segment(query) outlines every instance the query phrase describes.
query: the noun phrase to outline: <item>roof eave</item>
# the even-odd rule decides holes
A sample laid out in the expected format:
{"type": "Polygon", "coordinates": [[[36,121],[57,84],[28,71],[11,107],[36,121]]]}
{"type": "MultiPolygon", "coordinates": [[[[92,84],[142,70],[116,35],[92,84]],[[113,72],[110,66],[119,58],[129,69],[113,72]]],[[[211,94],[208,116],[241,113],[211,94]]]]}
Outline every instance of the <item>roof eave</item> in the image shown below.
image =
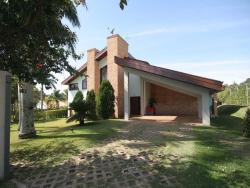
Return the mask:
{"type": "Polygon", "coordinates": [[[159,76],[172,79],[175,80],[180,81],[191,84],[195,85],[212,90],[216,91],[214,92],[224,91],[223,82],[206,78],[202,77],[198,77],[201,79],[207,80],[208,82],[203,82],[200,80],[196,80],[197,83],[194,82],[196,76],[194,75],[190,75],[186,73],[182,73],[177,71],[175,71],[168,69],[168,72],[169,71],[173,71],[173,74],[178,72],[178,74],[182,74],[186,76],[190,76],[190,81],[187,80],[187,78],[183,79],[178,79],[176,78],[180,76],[179,75],[174,77],[168,76],[161,74],[156,74],[157,70],[153,70],[156,69],[167,70],[167,69],[162,68],[160,67],[156,67],[151,65],[147,62],[135,59],[133,60],[139,62],[140,64],[143,63],[143,66],[149,66],[140,69],[129,65],[129,63],[123,62],[127,60],[118,57],[115,57],[115,61],[119,66],[130,68],[149,73],[159,76]],[[211,82],[212,82],[212,81],[215,83],[208,83],[211,82]],[[149,70],[150,67],[152,70],[149,70]]]}

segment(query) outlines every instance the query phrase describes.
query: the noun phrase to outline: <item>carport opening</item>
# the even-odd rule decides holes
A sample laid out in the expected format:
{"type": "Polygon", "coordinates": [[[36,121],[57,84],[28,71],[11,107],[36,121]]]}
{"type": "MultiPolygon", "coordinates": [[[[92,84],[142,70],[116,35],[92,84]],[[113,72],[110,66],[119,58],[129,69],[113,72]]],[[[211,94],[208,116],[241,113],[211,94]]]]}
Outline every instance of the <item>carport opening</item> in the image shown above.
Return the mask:
{"type": "Polygon", "coordinates": [[[150,90],[151,94],[150,97],[155,99],[156,103],[155,105],[156,111],[156,115],[173,115],[178,116],[182,115],[187,116],[194,116],[198,117],[198,101],[196,97],[192,96],[172,90],[155,84],[151,84],[151,88],[150,90]]]}
{"type": "MultiPolygon", "coordinates": [[[[185,119],[187,118],[192,119],[197,121],[200,119],[198,118],[199,114],[198,112],[199,108],[198,97],[193,95],[178,91],[171,88],[171,89],[166,86],[159,85],[155,83],[147,82],[146,81],[144,92],[144,115],[152,115],[152,113],[148,112],[149,102],[149,100],[153,98],[156,102],[156,104],[154,104],[155,112],[155,116],[162,116],[177,117],[174,119],[180,119],[184,118],[185,119]]],[[[145,118],[147,119],[151,117],[150,116],[145,118]]]]}

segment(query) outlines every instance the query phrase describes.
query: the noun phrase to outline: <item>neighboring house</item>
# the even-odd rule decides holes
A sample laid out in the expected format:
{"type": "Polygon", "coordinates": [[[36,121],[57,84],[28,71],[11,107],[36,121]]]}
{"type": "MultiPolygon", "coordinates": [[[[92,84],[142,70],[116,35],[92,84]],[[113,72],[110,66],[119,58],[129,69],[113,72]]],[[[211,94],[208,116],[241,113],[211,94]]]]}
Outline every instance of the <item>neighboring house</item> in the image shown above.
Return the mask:
{"type": "MultiPolygon", "coordinates": [[[[37,103],[36,108],[37,109],[41,109],[41,100],[37,103]]],[[[47,109],[48,108],[46,103],[47,102],[43,101],[43,109],[47,109]]]]}
{"type": "Polygon", "coordinates": [[[97,93],[102,80],[109,80],[114,88],[116,100],[115,101],[115,116],[127,119],[131,116],[138,115],[145,115],[150,98],[154,98],[157,103],[155,105],[156,111],[156,115],[172,115],[195,116],[200,119],[203,124],[210,124],[210,120],[212,103],[212,96],[223,89],[223,83],[219,81],[180,72],[151,65],[147,62],[136,59],[131,56],[128,51],[128,44],[120,35],[113,35],[107,38],[107,47],[100,51],[94,48],[87,51],[87,61],[78,71],[83,74],[70,76],[61,83],[68,85],[68,103],[72,102],[74,96],[78,90],[82,91],[85,97],[87,90],[93,90],[97,93]]]}

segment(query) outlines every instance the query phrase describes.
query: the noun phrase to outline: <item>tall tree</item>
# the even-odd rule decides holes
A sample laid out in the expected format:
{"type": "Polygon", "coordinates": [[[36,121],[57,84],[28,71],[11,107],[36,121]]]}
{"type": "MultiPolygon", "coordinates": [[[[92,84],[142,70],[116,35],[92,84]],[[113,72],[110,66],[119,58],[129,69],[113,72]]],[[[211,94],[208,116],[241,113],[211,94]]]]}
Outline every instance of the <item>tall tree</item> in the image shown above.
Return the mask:
{"type": "MultiPolygon", "coordinates": [[[[59,73],[65,70],[71,73],[74,73],[74,69],[69,63],[68,58],[71,57],[78,60],[81,56],[75,53],[75,45],[77,39],[75,33],[71,31],[67,25],[62,23],[62,18],[67,18],[74,27],[79,27],[80,23],[78,19],[76,8],[76,4],[81,4],[86,5],[85,0],[55,0],[51,1],[37,0],[0,0],[0,69],[3,70],[8,71],[17,76],[21,83],[19,86],[19,99],[21,99],[20,104],[22,112],[20,114],[26,117],[31,114],[33,109],[30,105],[32,101],[32,85],[38,83],[43,83],[41,78],[47,78],[47,74],[52,72],[59,73]]],[[[30,125],[34,124],[32,118],[20,118],[20,123],[23,128],[21,128],[20,136],[25,137],[35,134],[34,128],[29,129],[30,125]]],[[[120,0],[120,6],[122,10],[127,3],[126,0],[120,0]]]]}
{"type": "MultiPolygon", "coordinates": [[[[28,135],[34,135],[35,131],[31,128],[33,124],[32,115],[32,85],[38,82],[42,83],[50,72],[59,73],[65,70],[74,73],[74,68],[68,63],[68,57],[79,58],[81,57],[75,53],[76,34],[71,31],[67,25],[63,24],[61,20],[65,17],[71,22],[73,26],[79,27],[80,25],[76,10],[76,5],[70,0],[55,0],[51,1],[31,0],[10,0],[8,1],[0,0],[0,69],[8,71],[17,76],[22,83],[19,85],[20,90],[19,98],[23,101],[20,101],[21,111],[20,125],[25,127],[20,129],[20,136],[25,137],[28,135]]],[[[49,84],[49,80],[45,81],[49,84]]]]}

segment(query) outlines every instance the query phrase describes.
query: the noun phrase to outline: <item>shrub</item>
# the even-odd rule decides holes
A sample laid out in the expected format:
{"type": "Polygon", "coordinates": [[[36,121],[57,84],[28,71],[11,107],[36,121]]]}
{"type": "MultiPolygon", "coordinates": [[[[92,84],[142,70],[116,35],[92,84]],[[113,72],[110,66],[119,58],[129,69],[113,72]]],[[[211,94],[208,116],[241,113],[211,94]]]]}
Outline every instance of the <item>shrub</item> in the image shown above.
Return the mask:
{"type": "Polygon", "coordinates": [[[68,118],[67,122],[78,121],[79,121],[80,125],[84,125],[84,120],[86,117],[86,113],[88,109],[88,107],[81,91],[78,91],[75,96],[72,102],[73,103],[69,103],[71,104],[69,105],[72,110],[74,110],[75,113],[70,117],[68,118]]]}
{"type": "Polygon", "coordinates": [[[114,112],[114,102],[115,98],[114,94],[114,90],[112,86],[109,81],[105,80],[104,82],[103,80],[99,89],[99,93],[97,99],[97,110],[98,116],[104,119],[108,119],[109,117],[113,116],[114,112]]]}
{"type": "Polygon", "coordinates": [[[35,121],[44,120],[49,120],[59,118],[63,118],[67,117],[67,109],[63,108],[65,109],[49,110],[43,110],[45,111],[39,110],[34,110],[34,119],[35,121]]]}
{"type": "Polygon", "coordinates": [[[87,118],[91,120],[95,120],[97,119],[96,110],[96,99],[95,95],[94,90],[89,91],[87,93],[86,102],[88,109],[87,113],[86,114],[87,118]]]}
{"type": "Polygon", "coordinates": [[[243,125],[243,136],[248,137],[250,137],[250,108],[248,108],[246,112],[245,116],[242,123],[243,125]]]}

